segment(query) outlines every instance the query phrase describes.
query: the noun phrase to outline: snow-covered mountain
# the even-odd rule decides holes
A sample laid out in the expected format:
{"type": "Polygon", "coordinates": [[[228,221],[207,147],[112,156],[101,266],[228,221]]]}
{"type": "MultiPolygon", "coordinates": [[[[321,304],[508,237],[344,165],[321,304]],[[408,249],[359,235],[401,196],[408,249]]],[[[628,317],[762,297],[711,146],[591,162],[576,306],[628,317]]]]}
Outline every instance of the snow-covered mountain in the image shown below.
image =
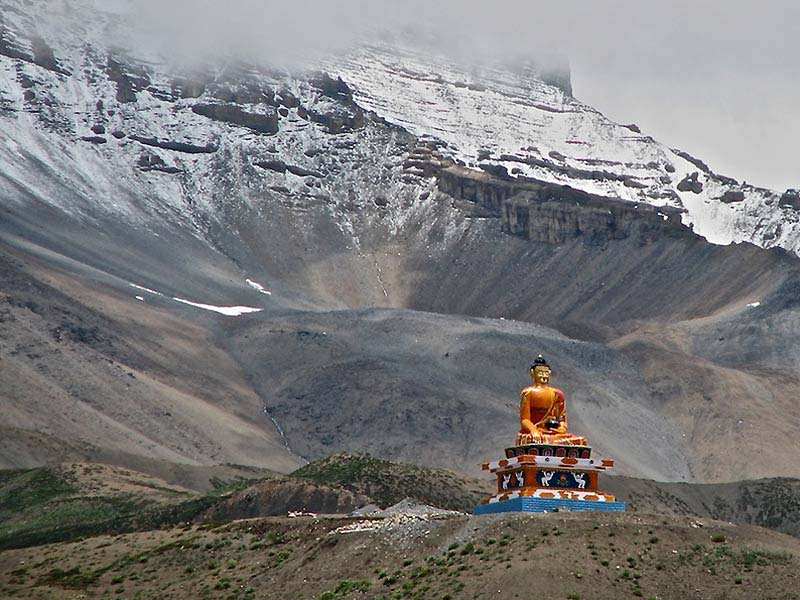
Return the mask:
{"type": "MultiPolygon", "coordinates": [[[[409,42],[361,47],[302,71],[287,72],[265,65],[219,64],[211,68],[180,67],[164,57],[127,26],[128,3],[21,1],[5,0],[0,25],[0,84],[2,191],[7,201],[25,202],[26,192],[84,216],[104,211],[148,227],[154,215],[184,222],[201,230],[218,217],[220,192],[240,187],[244,196],[275,187],[291,202],[310,197],[330,204],[342,227],[348,228],[343,202],[353,201],[352,185],[344,201],[338,192],[347,187],[347,164],[365,162],[393,191],[418,203],[430,193],[430,182],[414,162],[413,147],[392,151],[365,124],[368,111],[405,130],[437,151],[436,158],[516,179],[551,182],[598,195],[681,210],[683,222],[713,243],[749,242],[800,251],[800,196],[754,187],[717,174],[691,155],[665,147],[632,125],[619,125],[570,95],[568,87],[551,82],[528,64],[465,66],[431,52],[413,48],[409,42]],[[45,169],[53,176],[47,185],[37,170],[45,169]],[[375,160],[387,152],[396,152],[389,160],[375,160]]],[[[408,211],[394,207],[389,210],[395,220],[408,218],[408,211]]]]}
{"type": "Polygon", "coordinates": [[[565,91],[542,80],[534,70],[497,65],[464,68],[452,61],[423,52],[387,45],[365,47],[331,68],[355,89],[358,103],[419,136],[431,136],[446,142],[446,154],[474,169],[486,164],[504,167],[513,178],[530,178],[569,186],[595,194],[684,210],[683,222],[715,244],[748,241],[764,247],[779,246],[796,251],[800,248],[800,198],[790,190],[782,195],[716,174],[703,162],[682,151],[664,146],[634,125],[619,125],[565,91]]]}
{"type": "MultiPolygon", "coordinates": [[[[222,161],[240,188],[265,187],[247,173],[256,165],[285,172],[280,162],[291,165],[295,174],[276,185],[292,195],[327,197],[340,173],[325,181],[330,132],[345,133],[329,148],[360,161],[380,153],[363,122],[363,111],[370,111],[438,149],[441,156],[475,169],[490,168],[513,178],[550,182],[608,197],[680,209],[683,222],[713,243],[749,242],[800,251],[800,198],[794,193],[760,189],[714,173],[702,162],[685,153],[665,147],[633,125],[616,124],[525,65],[461,66],[455,61],[403,44],[365,46],[318,64],[318,68],[292,74],[263,65],[228,65],[205,69],[176,67],[126,27],[127,3],[5,1],[0,28],[0,106],[3,120],[2,167],[4,197],[24,201],[24,190],[59,203],[63,209],[89,214],[101,210],[145,223],[151,213],[171,213],[170,218],[195,223],[215,219],[214,185],[204,176],[222,161]],[[44,181],[31,162],[71,188],[68,194],[40,188],[59,184],[44,181]]],[[[407,164],[400,185],[418,199],[430,186],[407,164]]],[[[398,171],[409,158],[407,153],[386,165],[398,171]]]]}

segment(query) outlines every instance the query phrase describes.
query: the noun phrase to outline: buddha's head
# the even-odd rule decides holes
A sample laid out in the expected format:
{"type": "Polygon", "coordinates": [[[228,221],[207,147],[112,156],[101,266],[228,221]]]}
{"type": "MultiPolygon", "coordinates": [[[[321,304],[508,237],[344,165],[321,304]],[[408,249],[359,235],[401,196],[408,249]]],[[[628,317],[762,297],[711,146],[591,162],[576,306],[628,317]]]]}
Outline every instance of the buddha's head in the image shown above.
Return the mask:
{"type": "Polygon", "coordinates": [[[546,385],[550,382],[552,373],[550,367],[542,356],[540,354],[531,365],[531,376],[534,383],[538,385],[546,385]]]}

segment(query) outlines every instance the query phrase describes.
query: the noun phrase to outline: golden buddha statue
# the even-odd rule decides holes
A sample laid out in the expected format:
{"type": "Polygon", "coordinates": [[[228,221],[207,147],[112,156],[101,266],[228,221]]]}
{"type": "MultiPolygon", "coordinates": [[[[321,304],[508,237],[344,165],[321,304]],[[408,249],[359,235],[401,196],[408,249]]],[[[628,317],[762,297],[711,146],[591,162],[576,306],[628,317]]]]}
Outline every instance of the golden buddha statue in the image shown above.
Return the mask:
{"type": "Polygon", "coordinates": [[[586,438],[570,434],[567,429],[566,402],[564,393],[560,390],[549,386],[552,374],[551,369],[543,357],[539,355],[531,366],[532,385],[522,390],[520,401],[520,420],[521,428],[516,440],[516,446],[531,444],[578,445],[583,446],[588,445],[586,438]]]}

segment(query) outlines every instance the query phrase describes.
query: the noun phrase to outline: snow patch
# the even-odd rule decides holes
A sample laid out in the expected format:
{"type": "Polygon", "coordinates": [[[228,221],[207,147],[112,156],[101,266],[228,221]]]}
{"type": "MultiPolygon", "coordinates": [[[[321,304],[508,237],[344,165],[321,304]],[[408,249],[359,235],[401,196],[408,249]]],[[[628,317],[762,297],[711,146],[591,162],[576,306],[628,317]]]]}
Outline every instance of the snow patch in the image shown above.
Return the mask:
{"type": "Polygon", "coordinates": [[[150,289],[133,283],[129,283],[130,286],[138,290],[144,291],[157,296],[164,296],[164,294],[155,290],[150,289]]]}
{"type": "MultiPolygon", "coordinates": [[[[244,306],[220,306],[194,302],[178,297],[172,297],[171,299],[177,302],[228,316],[239,316],[250,313],[259,312],[264,309],[244,306]]],[[[128,284],[135,289],[141,290],[160,297],[167,297],[161,292],[144,287],[133,283],[128,284]]],[[[136,300],[144,301],[143,296],[136,296],[136,300]]]]}
{"type": "Polygon", "coordinates": [[[749,303],[745,306],[753,308],[758,307],[762,304],[761,303],[760,301],[755,301],[751,303],[749,303]]]}
{"type": "Polygon", "coordinates": [[[259,312],[264,309],[242,306],[218,306],[193,302],[191,301],[176,297],[171,298],[178,302],[206,310],[216,312],[228,316],[239,316],[250,313],[259,312]]]}
{"type": "Polygon", "coordinates": [[[267,295],[272,295],[272,292],[267,290],[260,284],[248,278],[246,279],[246,283],[260,293],[267,295]]]}

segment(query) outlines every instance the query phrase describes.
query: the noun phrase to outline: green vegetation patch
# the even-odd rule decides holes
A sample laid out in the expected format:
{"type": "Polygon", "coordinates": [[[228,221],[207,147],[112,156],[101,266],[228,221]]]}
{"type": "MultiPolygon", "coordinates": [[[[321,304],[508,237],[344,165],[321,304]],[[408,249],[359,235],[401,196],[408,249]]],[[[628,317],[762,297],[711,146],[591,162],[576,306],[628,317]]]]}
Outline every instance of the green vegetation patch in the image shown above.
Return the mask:
{"type": "Polygon", "coordinates": [[[383,507],[391,506],[407,498],[426,504],[449,510],[469,511],[487,495],[487,490],[483,489],[480,483],[463,478],[447,470],[423,467],[364,456],[339,454],[328,458],[311,463],[292,473],[291,476],[308,479],[316,483],[333,487],[340,487],[369,496],[383,507]]]}
{"type": "Polygon", "coordinates": [[[765,567],[771,565],[780,565],[784,566],[790,564],[792,557],[791,553],[770,551],[755,549],[747,549],[735,550],[726,545],[720,545],[713,547],[708,547],[704,545],[695,545],[688,551],[681,553],[678,557],[679,564],[686,565],[692,565],[701,564],[708,569],[712,569],[718,566],[728,565],[738,569],[750,571],[757,567],[765,567]]]}
{"type": "Polygon", "coordinates": [[[52,570],[37,580],[37,585],[54,585],[66,588],[82,589],[96,583],[101,574],[99,571],[83,572],[77,567],[65,571],[57,568],[52,570]]]}
{"type": "Polygon", "coordinates": [[[234,491],[245,488],[250,482],[242,482],[179,502],[165,504],[147,496],[121,493],[113,495],[99,496],[87,496],[58,468],[40,468],[23,471],[0,471],[0,550],[20,548],[72,540],[84,537],[106,534],[115,534],[169,527],[194,519],[234,491]]]}
{"type": "MultiPolygon", "coordinates": [[[[79,589],[84,589],[98,583],[99,578],[110,571],[119,571],[132,565],[146,563],[150,558],[158,556],[164,553],[193,543],[197,536],[166,543],[146,551],[127,555],[104,566],[93,570],[84,571],[77,567],[67,570],[56,568],[51,570],[37,579],[37,585],[52,585],[64,588],[79,589]]],[[[117,585],[122,584],[126,578],[122,575],[118,575],[111,579],[111,585],[117,585]]],[[[136,575],[128,577],[132,580],[136,578],[136,575]]]]}
{"type": "Polygon", "coordinates": [[[78,489],[71,483],[63,473],[51,468],[41,468],[29,470],[0,472],[0,522],[4,521],[25,510],[44,504],[49,501],[78,493],[78,489]]]}

